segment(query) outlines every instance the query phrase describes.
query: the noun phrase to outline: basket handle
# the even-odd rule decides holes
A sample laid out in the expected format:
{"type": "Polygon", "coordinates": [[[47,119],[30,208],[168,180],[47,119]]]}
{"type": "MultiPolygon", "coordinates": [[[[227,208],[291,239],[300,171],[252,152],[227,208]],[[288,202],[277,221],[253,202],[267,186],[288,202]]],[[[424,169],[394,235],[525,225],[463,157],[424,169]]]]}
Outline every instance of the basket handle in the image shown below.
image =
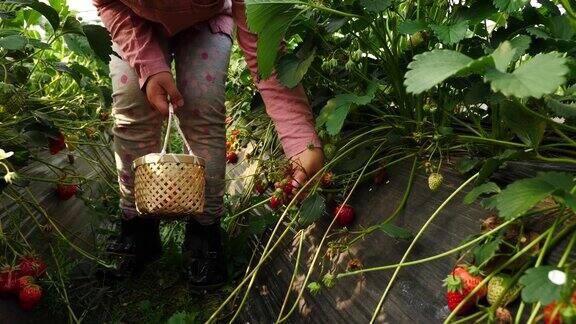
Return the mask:
{"type": "Polygon", "coordinates": [[[170,136],[172,124],[173,123],[178,133],[182,139],[190,155],[196,156],[193,151],[184,134],[180,126],[179,118],[174,114],[173,104],[169,103],[169,112],[168,123],[163,146],[161,153],[162,155],[166,154],[168,144],[170,136]]]}

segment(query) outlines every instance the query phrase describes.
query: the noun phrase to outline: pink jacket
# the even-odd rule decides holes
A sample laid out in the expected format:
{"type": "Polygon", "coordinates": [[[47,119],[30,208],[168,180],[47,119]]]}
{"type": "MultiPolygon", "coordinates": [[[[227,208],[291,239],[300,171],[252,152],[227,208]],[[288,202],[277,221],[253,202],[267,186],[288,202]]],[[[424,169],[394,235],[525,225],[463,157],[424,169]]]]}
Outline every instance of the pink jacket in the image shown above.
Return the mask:
{"type": "Polygon", "coordinates": [[[314,121],[309,104],[302,86],[290,89],[282,85],[274,75],[266,80],[258,80],[256,53],[257,35],[249,32],[246,23],[244,0],[92,0],[104,24],[110,31],[114,42],[118,44],[124,53],[125,58],[136,71],[140,79],[140,85],[143,86],[148,77],[157,73],[171,70],[164,58],[164,52],[157,37],[169,37],[200,22],[207,22],[213,32],[223,32],[231,36],[235,22],[237,26],[237,38],[251,72],[253,78],[266,106],[266,111],[274,122],[286,155],[290,157],[303,151],[311,144],[317,147],[322,146],[314,130],[314,121]]]}

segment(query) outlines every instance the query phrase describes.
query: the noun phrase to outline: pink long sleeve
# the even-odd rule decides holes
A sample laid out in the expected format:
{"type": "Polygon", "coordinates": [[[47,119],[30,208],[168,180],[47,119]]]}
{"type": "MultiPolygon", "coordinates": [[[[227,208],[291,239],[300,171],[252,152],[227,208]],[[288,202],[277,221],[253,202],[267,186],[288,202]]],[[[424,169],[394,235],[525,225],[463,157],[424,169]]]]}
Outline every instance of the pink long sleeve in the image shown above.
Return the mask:
{"type": "Polygon", "coordinates": [[[315,147],[321,147],[321,143],[317,136],[315,131],[313,115],[304,90],[301,85],[291,89],[281,84],[274,74],[266,80],[258,80],[256,50],[257,52],[257,35],[249,31],[246,21],[244,0],[233,0],[232,12],[237,26],[237,36],[238,42],[243,51],[247,64],[250,69],[253,79],[265,103],[267,113],[273,120],[285,153],[289,158],[305,150],[311,145],[315,147]]]}
{"type": "Polygon", "coordinates": [[[109,0],[93,0],[93,4],[97,9],[103,23],[110,32],[114,42],[119,45],[124,57],[135,70],[139,77],[139,81],[140,87],[143,87],[148,77],[159,72],[170,71],[170,67],[167,63],[166,51],[165,53],[157,39],[161,36],[154,29],[153,23],[142,18],[137,15],[128,7],[119,1],[109,0]]]}

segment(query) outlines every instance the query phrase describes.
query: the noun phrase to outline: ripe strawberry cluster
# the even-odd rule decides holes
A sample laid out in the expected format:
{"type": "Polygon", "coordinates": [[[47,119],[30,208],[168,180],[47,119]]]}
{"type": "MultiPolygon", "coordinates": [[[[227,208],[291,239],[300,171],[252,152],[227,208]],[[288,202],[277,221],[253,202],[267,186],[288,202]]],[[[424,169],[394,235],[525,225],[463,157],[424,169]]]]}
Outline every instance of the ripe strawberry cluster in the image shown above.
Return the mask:
{"type": "Polygon", "coordinates": [[[294,186],[293,180],[290,176],[280,181],[275,182],[274,185],[275,190],[270,198],[270,207],[274,210],[278,209],[281,206],[288,202],[294,197],[297,192],[297,190],[294,186]]]}
{"type": "Polygon", "coordinates": [[[240,134],[240,130],[237,130],[237,129],[232,131],[226,143],[226,150],[227,148],[226,159],[227,163],[234,164],[238,163],[238,155],[236,151],[238,147],[239,143],[238,137],[240,134]]]}
{"type": "Polygon", "coordinates": [[[5,265],[0,272],[0,293],[4,296],[8,296],[17,295],[19,302],[19,307],[23,310],[31,310],[35,308],[41,300],[43,292],[41,287],[36,281],[43,276],[47,268],[46,264],[38,257],[31,255],[26,255],[21,258],[19,264],[16,266],[5,265]]]}
{"type": "MultiPolygon", "coordinates": [[[[448,276],[444,281],[444,284],[447,288],[447,301],[448,307],[452,312],[461,304],[457,312],[458,316],[468,314],[485,296],[488,304],[499,306],[495,313],[499,323],[512,323],[512,316],[506,306],[518,298],[522,288],[518,283],[514,281],[512,276],[504,273],[500,273],[492,276],[487,285],[477,288],[485,278],[475,266],[459,265],[448,276]],[[476,288],[477,290],[473,295],[469,297],[476,288]]],[[[564,323],[561,317],[565,309],[572,307],[576,307],[576,291],[572,296],[571,305],[555,302],[544,307],[543,310],[543,319],[546,324],[560,324],[564,323]]]]}

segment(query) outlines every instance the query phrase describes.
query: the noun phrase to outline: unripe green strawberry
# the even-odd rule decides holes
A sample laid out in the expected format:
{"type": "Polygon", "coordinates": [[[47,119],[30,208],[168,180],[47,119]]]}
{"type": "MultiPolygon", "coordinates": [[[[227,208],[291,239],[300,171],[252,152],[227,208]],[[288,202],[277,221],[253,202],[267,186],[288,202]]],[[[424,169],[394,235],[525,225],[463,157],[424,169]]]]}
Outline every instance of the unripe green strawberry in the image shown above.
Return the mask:
{"type": "Polygon", "coordinates": [[[443,181],[443,176],[439,173],[431,173],[428,179],[428,185],[430,189],[430,190],[434,191],[438,190],[441,186],[443,181]]]}
{"type": "Polygon", "coordinates": [[[488,284],[487,300],[491,306],[497,303],[502,306],[504,306],[510,303],[516,299],[521,290],[521,286],[516,283],[512,286],[512,277],[506,274],[501,273],[491,278],[488,284]]]}
{"type": "Polygon", "coordinates": [[[324,144],[323,149],[324,155],[327,160],[332,160],[334,157],[336,153],[336,146],[332,144],[324,144]]]}

